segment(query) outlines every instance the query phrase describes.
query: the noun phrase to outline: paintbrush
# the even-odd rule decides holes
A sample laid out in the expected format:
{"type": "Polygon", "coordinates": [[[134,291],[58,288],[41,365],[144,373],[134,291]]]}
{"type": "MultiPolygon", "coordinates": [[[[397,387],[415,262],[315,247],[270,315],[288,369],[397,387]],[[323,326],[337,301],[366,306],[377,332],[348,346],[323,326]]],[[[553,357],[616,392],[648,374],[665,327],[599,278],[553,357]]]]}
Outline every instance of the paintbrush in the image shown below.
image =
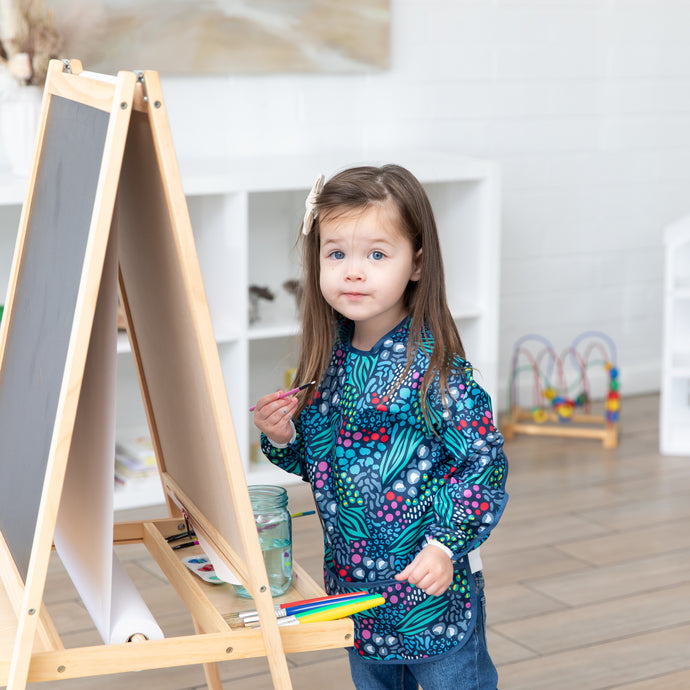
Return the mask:
{"type": "MultiPolygon", "coordinates": [[[[291,395],[293,395],[302,390],[316,383],[316,381],[310,381],[312,382],[305,383],[299,386],[281,394],[278,399],[282,399],[291,395]]],[[[248,411],[252,412],[256,409],[256,405],[251,406],[248,411]]]]}

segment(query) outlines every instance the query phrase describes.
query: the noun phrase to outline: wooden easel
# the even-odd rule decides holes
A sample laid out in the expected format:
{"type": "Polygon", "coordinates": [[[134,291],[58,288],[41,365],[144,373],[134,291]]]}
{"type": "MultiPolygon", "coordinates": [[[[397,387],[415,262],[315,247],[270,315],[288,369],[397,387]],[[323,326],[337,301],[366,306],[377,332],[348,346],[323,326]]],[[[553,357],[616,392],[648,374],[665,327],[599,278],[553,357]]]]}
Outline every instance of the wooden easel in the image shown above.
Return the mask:
{"type": "MultiPolygon", "coordinates": [[[[285,653],[352,645],[352,622],[346,620],[279,628],[253,517],[181,182],[157,73],[121,73],[109,80],[84,72],[79,61],[53,61],[46,82],[38,142],[23,211],[0,342],[0,432],[3,444],[0,483],[0,683],[14,690],[23,690],[25,683],[203,663],[209,688],[221,688],[216,661],[266,655],[275,688],[291,689],[285,653]],[[189,608],[197,635],[66,649],[42,601],[58,511],[80,416],[79,397],[93,382],[87,364],[98,329],[104,262],[118,228],[119,286],[146,411],[171,518],[114,525],[113,545],[143,543],[189,608]],[[231,585],[207,586],[187,569],[165,538],[181,529],[177,504],[183,505],[200,537],[237,573],[252,596],[261,621],[260,629],[232,629],[223,615],[238,604],[228,593],[231,585]]],[[[288,600],[320,595],[322,590],[295,564],[295,585],[288,600]]]]}

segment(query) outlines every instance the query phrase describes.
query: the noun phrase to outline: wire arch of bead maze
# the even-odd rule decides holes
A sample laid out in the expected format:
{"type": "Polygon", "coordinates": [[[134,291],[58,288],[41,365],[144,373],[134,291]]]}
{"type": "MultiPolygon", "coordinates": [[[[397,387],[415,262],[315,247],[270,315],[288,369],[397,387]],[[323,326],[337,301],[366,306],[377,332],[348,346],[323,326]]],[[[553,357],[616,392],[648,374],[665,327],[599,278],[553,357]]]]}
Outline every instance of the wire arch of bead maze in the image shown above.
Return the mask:
{"type": "Polygon", "coordinates": [[[509,439],[518,434],[600,439],[605,449],[617,447],[620,405],[618,372],[615,344],[606,334],[596,331],[587,331],[577,336],[560,357],[547,339],[533,334],[524,336],[516,342],[512,358],[509,396],[510,402],[510,419],[502,428],[505,437],[509,439]],[[593,414],[590,370],[596,366],[606,373],[607,389],[605,394],[603,414],[593,414]],[[533,388],[530,408],[520,405],[519,396],[520,380],[526,373],[531,373],[533,388]]]}

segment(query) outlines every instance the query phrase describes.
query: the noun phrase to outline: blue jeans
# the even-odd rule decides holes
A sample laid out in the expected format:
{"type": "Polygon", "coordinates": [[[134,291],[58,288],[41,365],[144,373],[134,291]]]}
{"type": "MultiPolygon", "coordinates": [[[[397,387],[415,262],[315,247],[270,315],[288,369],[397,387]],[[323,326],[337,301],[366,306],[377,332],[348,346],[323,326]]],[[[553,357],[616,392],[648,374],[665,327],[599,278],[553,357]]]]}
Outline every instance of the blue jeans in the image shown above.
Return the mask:
{"type": "Polygon", "coordinates": [[[479,605],[475,629],[470,637],[461,649],[444,655],[435,660],[412,663],[384,663],[363,660],[353,649],[348,650],[352,678],[357,690],[417,690],[419,685],[424,690],[496,690],[498,679],[497,671],[488,653],[485,634],[485,610],[484,581],[481,571],[474,574],[479,605]]]}

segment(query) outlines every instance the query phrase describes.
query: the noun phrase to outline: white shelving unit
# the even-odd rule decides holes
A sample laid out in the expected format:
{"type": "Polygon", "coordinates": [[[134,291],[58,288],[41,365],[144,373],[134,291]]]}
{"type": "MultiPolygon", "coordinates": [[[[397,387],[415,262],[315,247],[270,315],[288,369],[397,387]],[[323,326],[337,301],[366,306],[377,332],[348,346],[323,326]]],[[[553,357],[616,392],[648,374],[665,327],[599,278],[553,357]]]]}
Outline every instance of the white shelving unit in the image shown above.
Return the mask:
{"type": "Polygon", "coordinates": [[[665,276],[662,389],[660,411],[660,449],[663,454],[678,455],[690,455],[690,215],[668,226],[665,232],[665,276]]]}
{"type": "MultiPolygon", "coordinates": [[[[283,287],[284,281],[300,277],[299,258],[295,245],[304,209],[304,199],[319,173],[330,175],[350,165],[393,162],[406,166],[422,181],[432,201],[443,246],[449,303],[480,383],[495,397],[497,391],[500,182],[498,167],[493,162],[437,153],[399,152],[361,155],[326,155],[241,159],[180,161],[182,176],[235,427],[249,483],[286,483],[292,479],[256,455],[258,435],[247,408],[266,392],[285,387],[285,370],[296,365],[298,324],[294,298],[283,287]],[[275,295],[274,301],[262,301],[260,322],[248,325],[248,285],[267,286],[275,295]]],[[[118,379],[117,420],[118,434],[147,428],[130,348],[124,336],[118,344],[118,379]]],[[[0,280],[7,284],[26,181],[0,175],[0,280]]],[[[157,483],[143,479],[141,483],[116,492],[116,509],[159,503],[164,499],[157,483]]]]}

